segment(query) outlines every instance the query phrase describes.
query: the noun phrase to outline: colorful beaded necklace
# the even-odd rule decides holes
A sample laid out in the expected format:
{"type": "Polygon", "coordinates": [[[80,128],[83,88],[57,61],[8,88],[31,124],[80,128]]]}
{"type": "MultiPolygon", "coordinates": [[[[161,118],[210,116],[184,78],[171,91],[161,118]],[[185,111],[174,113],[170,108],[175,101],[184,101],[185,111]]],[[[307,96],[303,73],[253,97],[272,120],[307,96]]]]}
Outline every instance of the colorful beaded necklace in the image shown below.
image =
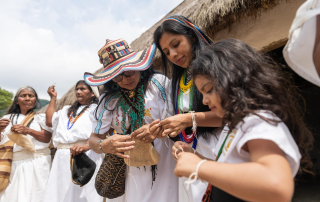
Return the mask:
{"type": "Polygon", "coordinates": [[[122,115],[121,128],[122,134],[125,134],[125,132],[126,114],[128,114],[129,124],[130,122],[131,131],[134,131],[144,125],[144,107],[145,109],[144,96],[145,98],[143,87],[144,89],[144,86],[140,81],[134,91],[130,91],[122,88],[118,91],[116,95],[119,99],[117,109],[116,125],[119,125],[119,106],[123,114],[122,115]]]}
{"type": "MultiPolygon", "coordinates": [[[[187,85],[184,84],[186,79],[186,74],[187,70],[185,70],[180,79],[180,80],[177,92],[176,109],[176,114],[184,114],[183,99],[183,94],[189,95],[189,110],[190,112],[193,108],[193,104],[192,106],[193,100],[193,79],[190,80],[187,85]]],[[[189,135],[186,134],[185,131],[182,131],[179,135],[180,139],[184,142],[189,143],[193,142],[192,148],[196,149],[197,142],[197,138],[195,138],[195,135],[197,135],[193,133],[189,135]]]]}
{"type": "Polygon", "coordinates": [[[75,122],[79,119],[84,112],[89,106],[85,106],[82,110],[78,115],[73,116],[73,112],[71,112],[68,122],[67,126],[67,130],[70,130],[73,126],[75,122]],[[70,125],[71,122],[71,127],[70,125]]]}

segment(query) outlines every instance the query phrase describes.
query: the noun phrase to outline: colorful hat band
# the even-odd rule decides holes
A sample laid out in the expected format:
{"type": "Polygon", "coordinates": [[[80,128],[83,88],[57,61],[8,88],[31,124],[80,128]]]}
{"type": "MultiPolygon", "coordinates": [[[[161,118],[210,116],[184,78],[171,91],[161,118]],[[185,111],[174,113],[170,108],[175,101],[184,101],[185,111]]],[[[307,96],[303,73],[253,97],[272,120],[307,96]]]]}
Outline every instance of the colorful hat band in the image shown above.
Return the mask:
{"type": "Polygon", "coordinates": [[[131,47],[125,42],[127,41],[121,41],[110,46],[108,43],[101,49],[100,49],[98,54],[100,59],[100,63],[102,63],[104,67],[105,67],[114,61],[132,52],[131,47]]]}
{"type": "Polygon", "coordinates": [[[202,30],[182,16],[174,15],[175,16],[171,16],[165,19],[162,23],[164,23],[164,22],[169,20],[173,20],[182,24],[189,27],[195,31],[207,44],[211,44],[213,42],[206,34],[202,32],[202,30]]]}

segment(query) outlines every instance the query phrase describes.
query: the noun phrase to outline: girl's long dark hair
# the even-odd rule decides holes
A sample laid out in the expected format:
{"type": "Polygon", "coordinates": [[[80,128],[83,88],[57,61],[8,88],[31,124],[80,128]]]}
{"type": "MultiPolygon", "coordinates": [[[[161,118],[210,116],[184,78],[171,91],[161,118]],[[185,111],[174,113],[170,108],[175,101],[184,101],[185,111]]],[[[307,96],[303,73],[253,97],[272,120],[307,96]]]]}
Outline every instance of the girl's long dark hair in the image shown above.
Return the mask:
{"type": "MultiPolygon", "coordinates": [[[[173,20],[164,21],[154,32],[154,42],[160,51],[162,60],[163,68],[167,76],[172,68],[172,100],[174,104],[174,109],[176,112],[176,106],[178,82],[182,75],[185,69],[179,66],[174,64],[168,60],[164,52],[163,52],[159,42],[162,36],[165,32],[173,34],[182,35],[186,36],[192,48],[192,55],[193,59],[197,58],[197,52],[203,47],[207,45],[207,44],[203,39],[198,36],[192,28],[185,26],[178,22],[173,20]]],[[[193,91],[193,111],[199,112],[210,111],[209,107],[202,104],[202,95],[199,91],[195,85],[193,85],[194,90],[193,91]]],[[[197,127],[198,135],[207,139],[209,135],[213,133],[215,128],[211,127],[197,127]]],[[[192,21],[186,19],[190,22],[192,21]]]]}
{"type": "MultiPolygon", "coordinates": [[[[30,86],[27,86],[19,88],[15,96],[14,97],[13,101],[11,105],[8,109],[6,113],[7,114],[11,114],[9,119],[13,122],[14,117],[20,114],[21,112],[20,106],[17,104],[19,96],[20,96],[21,91],[25,89],[29,90],[34,94],[36,99],[35,103],[33,107],[27,111],[27,114],[31,112],[40,107],[40,102],[37,94],[35,90],[35,89],[30,86]]],[[[30,121],[27,127],[29,127],[29,126],[33,120],[31,121],[30,121]]]]}
{"type": "MultiPolygon", "coordinates": [[[[69,118],[70,115],[72,111],[75,115],[78,109],[81,105],[77,100],[71,105],[71,106],[68,110],[67,114],[69,118]]],[[[84,84],[90,91],[91,92],[93,93],[93,91],[90,85],[88,85],[84,80],[80,80],[76,83],[75,90],[79,84],[84,84]]],[[[98,98],[95,96],[93,96],[90,101],[87,105],[87,106],[91,106],[90,105],[95,103],[96,105],[98,102],[98,98]]]]}
{"type": "Polygon", "coordinates": [[[214,91],[221,97],[221,105],[225,111],[223,122],[228,124],[231,130],[249,114],[254,114],[266,121],[275,125],[280,122],[275,119],[268,119],[257,114],[257,110],[265,110],[273,112],[278,117],[286,124],[299,148],[302,157],[301,162],[301,169],[307,171],[311,168],[312,164],[308,152],[313,147],[313,137],[311,133],[304,124],[302,117],[302,111],[298,103],[299,96],[296,91],[291,81],[291,76],[286,72],[270,58],[261,54],[243,42],[235,39],[227,39],[208,46],[199,52],[199,56],[192,62],[192,74],[195,79],[200,75],[210,80],[214,83],[214,91]]]}

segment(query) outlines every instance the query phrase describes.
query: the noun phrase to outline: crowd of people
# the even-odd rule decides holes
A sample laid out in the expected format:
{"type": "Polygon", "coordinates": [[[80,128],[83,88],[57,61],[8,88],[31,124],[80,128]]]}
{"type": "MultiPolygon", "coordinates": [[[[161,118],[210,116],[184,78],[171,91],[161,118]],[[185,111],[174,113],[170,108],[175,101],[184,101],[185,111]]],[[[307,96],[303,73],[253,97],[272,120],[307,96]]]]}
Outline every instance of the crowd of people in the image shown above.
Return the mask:
{"type": "MultiPolygon", "coordinates": [[[[75,86],[76,101],[72,105],[65,106],[60,110],[56,111],[57,92],[54,86],[48,86],[48,93],[51,99],[45,114],[35,114],[34,110],[39,106],[38,94],[31,86],[22,87],[18,90],[7,113],[0,121],[1,140],[0,145],[0,180],[3,184],[0,194],[0,202],[38,202],[42,201],[67,202],[71,201],[144,202],[162,202],[166,201],[193,202],[274,201],[290,201],[294,191],[294,179],[297,173],[310,169],[312,164],[308,152],[312,147],[313,138],[311,133],[303,122],[301,109],[298,105],[295,87],[276,62],[238,39],[227,39],[215,42],[186,17],[176,15],[166,18],[154,33],[154,45],[136,53],[124,39],[108,40],[98,53],[99,59],[104,67],[103,71],[97,74],[84,73],[84,79],[77,82],[75,86]],[[96,165],[85,184],[78,184],[75,179],[73,163],[75,157],[84,154],[96,165]],[[22,143],[11,138],[11,134],[21,134],[30,139],[34,147],[34,152],[26,148],[22,143]],[[160,51],[164,72],[155,71],[152,64],[156,50],[160,51]],[[52,163],[49,147],[50,141],[56,150],[52,163]],[[101,96],[95,88],[103,85],[101,96]]],[[[292,25],[288,42],[284,50],[284,55],[287,62],[301,76],[320,86],[320,61],[318,56],[320,51],[320,11],[315,6],[314,0],[309,0],[298,9],[297,18],[301,15],[308,16],[304,22],[298,21],[292,25]],[[310,40],[309,45],[300,50],[301,41],[310,40]]],[[[320,3],[316,3],[319,9],[320,3]]]]}

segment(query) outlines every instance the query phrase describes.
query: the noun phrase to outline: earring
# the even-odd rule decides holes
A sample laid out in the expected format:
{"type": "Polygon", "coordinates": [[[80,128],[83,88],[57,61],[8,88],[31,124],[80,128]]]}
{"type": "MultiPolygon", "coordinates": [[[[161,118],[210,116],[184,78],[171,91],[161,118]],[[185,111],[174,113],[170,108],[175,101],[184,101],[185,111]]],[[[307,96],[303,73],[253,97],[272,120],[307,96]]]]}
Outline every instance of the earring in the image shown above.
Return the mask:
{"type": "Polygon", "coordinates": [[[115,83],[113,85],[112,83],[112,88],[113,90],[117,90],[119,87],[119,85],[115,83]]]}

